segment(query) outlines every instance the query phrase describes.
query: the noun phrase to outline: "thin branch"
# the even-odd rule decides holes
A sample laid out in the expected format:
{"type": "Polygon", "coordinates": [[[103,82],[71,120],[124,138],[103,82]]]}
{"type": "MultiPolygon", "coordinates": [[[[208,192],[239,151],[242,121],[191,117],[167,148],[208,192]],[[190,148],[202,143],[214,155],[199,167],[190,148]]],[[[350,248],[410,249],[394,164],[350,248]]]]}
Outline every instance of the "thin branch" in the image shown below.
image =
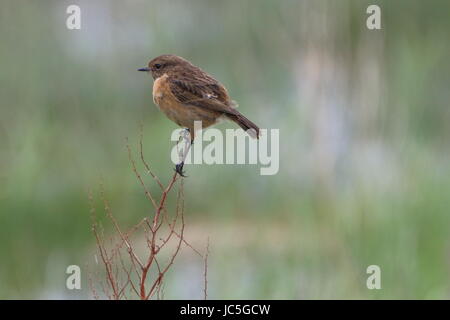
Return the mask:
{"type": "Polygon", "coordinates": [[[136,167],[136,164],[134,159],[132,156],[131,148],[130,147],[128,143],[128,138],[127,140],[126,138],[127,142],[126,146],[128,151],[129,159],[132,165],[133,172],[134,172],[137,178],[141,184],[147,197],[152,203],[155,208],[156,208],[156,202],[150,192],[147,188],[143,180],[136,167]]]}
{"type": "Polygon", "coordinates": [[[206,252],[204,256],[204,300],[208,299],[207,298],[207,293],[208,283],[207,279],[208,265],[209,247],[209,236],[207,240],[206,252]]]}
{"type": "MultiPolygon", "coordinates": [[[[114,231],[119,236],[113,237],[106,243],[103,236],[103,229],[97,222],[92,192],[88,192],[91,209],[92,228],[105,272],[106,283],[98,281],[106,297],[113,299],[128,299],[128,294],[136,295],[139,299],[151,299],[155,294],[158,299],[163,298],[164,281],[165,275],[171,269],[183,243],[204,259],[205,268],[204,273],[205,283],[204,294],[206,299],[207,281],[207,259],[209,251],[209,242],[207,248],[205,256],[184,239],[185,226],[184,213],[184,179],[180,179],[178,173],[174,173],[165,187],[161,182],[159,178],[153,173],[144,157],[143,146],[143,131],[141,126],[139,146],[139,153],[143,165],[151,177],[158,185],[162,192],[158,200],[151,194],[137,168],[128,139],[126,145],[132,169],[154,211],[153,217],[147,217],[125,232],[113,214],[109,203],[105,195],[103,184],[100,184],[100,197],[103,203],[103,208],[108,221],[112,224],[114,231]],[[137,235],[138,231],[142,232],[147,248],[146,257],[142,258],[134,246],[131,240],[132,235],[137,235]],[[180,181],[176,199],[176,211],[173,217],[169,216],[166,206],[171,192],[178,181],[180,181]],[[160,263],[162,251],[169,253],[168,258],[164,267],[160,263]],[[177,239],[175,249],[167,245],[175,235],[177,239]],[[125,254],[121,250],[126,250],[129,255],[125,254]]],[[[180,154],[180,162],[184,162],[191,146],[190,139],[185,138],[185,146],[180,154]]],[[[95,288],[91,285],[94,297],[98,297],[95,288]]]]}
{"type": "Polygon", "coordinates": [[[150,167],[145,159],[143,152],[143,126],[141,122],[140,131],[140,138],[139,142],[140,148],[140,154],[141,160],[144,165],[146,169],[148,174],[152,175],[151,176],[157,183],[161,189],[162,190],[164,190],[164,186],[163,185],[159,179],[152,171],[150,168],[150,167]]]}

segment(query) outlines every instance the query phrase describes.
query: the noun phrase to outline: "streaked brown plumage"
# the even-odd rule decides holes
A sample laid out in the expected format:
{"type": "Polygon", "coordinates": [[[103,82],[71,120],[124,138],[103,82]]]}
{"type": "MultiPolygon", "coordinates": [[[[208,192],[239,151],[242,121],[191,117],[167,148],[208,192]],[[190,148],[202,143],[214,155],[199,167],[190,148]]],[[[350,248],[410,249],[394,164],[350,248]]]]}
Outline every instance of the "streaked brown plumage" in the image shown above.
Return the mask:
{"type": "Polygon", "coordinates": [[[194,128],[194,121],[202,121],[202,127],[205,128],[214,124],[221,118],[226,118],[236,123],[253,137],[259,137],[259,128],[252,122],[235,109],[235,103],[231,100],[225,87],[219,82],[205,72],[188,61],[175,55],[162,55],[155,58],[148,63],[148,67],[138,70],[150,72],[155,80],[153,86],[153,99],[155,103],[166,116],[180,126],[190,129],[192,141],[195,135],[194,128]]]}

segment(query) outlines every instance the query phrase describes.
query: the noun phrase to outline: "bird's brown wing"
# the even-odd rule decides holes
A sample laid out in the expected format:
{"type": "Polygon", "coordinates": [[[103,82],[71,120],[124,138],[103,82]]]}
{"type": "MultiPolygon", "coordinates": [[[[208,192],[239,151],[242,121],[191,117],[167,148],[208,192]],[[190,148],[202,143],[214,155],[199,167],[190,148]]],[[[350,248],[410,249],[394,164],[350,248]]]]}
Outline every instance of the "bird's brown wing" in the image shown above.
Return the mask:
{"type": "Polygon", "coordinates": [[[238,111],[232,107],[228,94],[223,86],[215,80],[205,74],[200,74],[200,77],[195,77],[183,78],[179,77],[170,79],[169,82],[171,91],[175,98],[188,107],[199,108],[220,113],[224,115],[229,119],[233,121],[255,138],[259,138],[259,129],[257,125],[252,122],[238,111]]]}
{"type": "Polygon", "coordinates": [[[238,112],[234,108],[229,105],[230,101],[227,93],[223,86],[212,78],[183,78],[179,77],[179,78],[170,79],[170,88],[173,94],[178,100],[184,104],[219,112],[234,115],[238,112]]]}

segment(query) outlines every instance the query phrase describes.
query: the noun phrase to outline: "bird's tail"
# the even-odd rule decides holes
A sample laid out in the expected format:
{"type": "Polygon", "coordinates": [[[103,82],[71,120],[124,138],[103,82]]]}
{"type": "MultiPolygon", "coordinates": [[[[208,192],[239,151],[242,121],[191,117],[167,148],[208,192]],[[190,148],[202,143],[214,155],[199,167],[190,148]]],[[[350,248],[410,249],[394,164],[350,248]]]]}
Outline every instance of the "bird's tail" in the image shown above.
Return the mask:
{"type": "Polygon", "coordinates": [[[251,121],[236,110],[234,114],[227,114],[226,116],[231,120],[237,124],[253,138],[254,138],[258,139],[260,135],[260,130],[258,126],[251,121]]]}

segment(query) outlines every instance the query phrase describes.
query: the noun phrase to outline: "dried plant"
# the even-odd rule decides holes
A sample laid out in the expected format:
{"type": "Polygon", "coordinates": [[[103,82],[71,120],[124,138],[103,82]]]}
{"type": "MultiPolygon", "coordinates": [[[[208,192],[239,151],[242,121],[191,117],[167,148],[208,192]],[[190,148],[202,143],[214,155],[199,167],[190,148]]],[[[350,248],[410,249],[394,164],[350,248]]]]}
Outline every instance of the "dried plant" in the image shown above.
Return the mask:
{"type": "MultiPolygon", "coordinates": [[[[91,204],[92,230],[95,237],[100,259],[96,257],[97,263],[104,265],[104,272],[90,272],[89,282],[94,298],[100,299],[100,290],[106,298],[118,300],[123,299],[162,299],[164,295],[164,277],[173,265],[182,247],[185,246],[189,248],[204,261],[204,298],[207,299],[207,276],[209,245],[209,239],[206,249],[206,253],[202,253],[191,245],[185,238],[184,197],[184,178],[175,172],[166,187],[152,171],[149,164],[145,159],[143,149],[143,136],[141,127],[139,146],[140,159],[146,172],[144,176],[139,171],[130,146],[127,139],[128,156],[133,171],[142,188],[147,199],[152,209],[152,215],[144,218],[138,223],[124,231],[113,214],[109,203],[105,195],[103,182],[100,186],[100,198],[102,202],[107,220],[112,226],[115,234],[106,238],[104,229],[98,221],[92,192],[88,193],[91,204]],[[175,212],[170,215],[167,205],[169,194],[174,193],[175,185],[179,185],[176,194],[175,212]],[[147,177],[153,183],[157,184],[161,192],[159,199],[155,198],[150,191],[146,184],[147,177]]],[[[179,153],[180,161],[184,161],[190,148],[190,139],[184,134],[184,146],[179,153]]]]}

